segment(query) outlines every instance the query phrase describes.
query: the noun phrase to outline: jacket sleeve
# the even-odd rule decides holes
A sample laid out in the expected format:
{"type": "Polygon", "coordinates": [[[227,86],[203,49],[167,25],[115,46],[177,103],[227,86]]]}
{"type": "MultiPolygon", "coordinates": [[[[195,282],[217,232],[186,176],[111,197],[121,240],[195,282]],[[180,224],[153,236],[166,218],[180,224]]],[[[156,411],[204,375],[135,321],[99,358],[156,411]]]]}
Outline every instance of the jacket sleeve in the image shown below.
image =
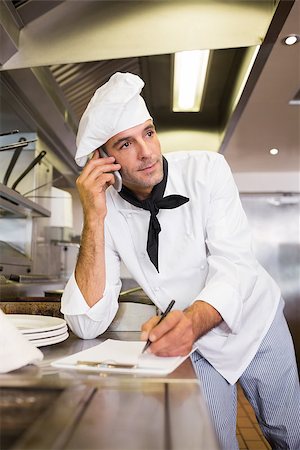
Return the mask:
{"type": "Polygon", "coordinates": [[[109,232],[106,227],[105,232],[105,252],[106,274],[106,286],[103,296],[93,307],[89,307],[84,298],[77,284],[74,273],[71,276],[63,292],[61,310],[69,326],[74,333],[81,338],[86,339],[92,339],[105,332],[115,316],[118,309],[118,297],[121,289],[120,270],[120,260],[119,256],[115,250],[109,232]]]}
{"type": "Polygon", "coordinates": [[[257,278],[258,263],[252,250],[251,235],[248,225],[247,219],[241,204],[238,191],[232,176],[230,169],[223,156],[218,155],[212,168],[210,179],[211,186],[207,219],[206,224],[206,244],[208,252],[208,273],[205,286],[199,294],[198,298],[212,305],[221,315],[224,321],[218,328],[221,333],[239,333],[243,311],[243,306],[253,291],[257,278]]]}

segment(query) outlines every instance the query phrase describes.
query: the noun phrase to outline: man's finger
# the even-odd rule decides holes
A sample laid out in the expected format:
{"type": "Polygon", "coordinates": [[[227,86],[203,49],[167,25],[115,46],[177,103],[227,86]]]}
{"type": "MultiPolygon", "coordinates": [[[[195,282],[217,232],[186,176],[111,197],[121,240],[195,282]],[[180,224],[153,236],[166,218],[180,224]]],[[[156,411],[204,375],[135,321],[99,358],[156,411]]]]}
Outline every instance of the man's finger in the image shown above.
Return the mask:
{"type": "Polygon", "coordinates": [[[79,185],[86,183],[93,182],[93,180],[96,180],[104,174],[107,173],[112,173],[112,172],[120,170],[121,166],[117,163],[111,162],[106,163],[98,159],[96,164],[91,164],[92,159],[91,161],[90,159],[90,164],[86,166],[80,175],[78,179],[79,185]],[[98,163],[99,160],[99,165],[98,163]]]}
{"type": "Polygon", "coordinates": [[[146,322],[142,325],[141,330],[141,340],[147,340],[149,336],[150,331],[155,327],[158,322],[160,318],[157,316],[153,316],[146,322]]]}
{"type": "MultiPolygon", "coordinates": [[[[151,351],[155,354],[161,356],[174,356],[180,355],[183,349],[187,349],[183,354],[190,350],[194,342],[194,336],[191,321],[183,314],[179,311],[174,311],[172,315],[169,319],[169,325],[175,325],[171,328],[160,337],[156,339],[154,339],[151,345],[151,351]],[[177,319],[181,319],[177,322],[176,321],[177,319]]],[[[163,321],[152,330],[149,337],[152,341],[152,334],[156,333],[163,321]]]]}
{"type": "Polygon", "coordinates": [[[163,335],[163,337],[156,341],[151,344],[151,352],[158,356],[182,356],[187,354],[191,350],[194,341],[193,336],[191,329],[184,327],[184,328],[178,326],[171,330],[167,333],[163,335]]]}
{"type": "Polygon", "coordinates": [[[97,165],[91,169],[91,170],[88,177],[87,176],[88,179],[92,178],[96,179],[95,180],[103,175],[103,174],[108,173],[112,173],[115,171],[121,170],[119,169],[121,168],[120,164],[116,163],[107,163],[99,166],[97,165]]]}
{"type": "Polygon", "coordinates": [[[91,159],[96,159],[100,158],[100,154],[98,149],[96,150],[95,150],[91,159]]]}
{"type": "Polygon", "coordinates": [[[175,310],[175,311],[170,312],[155,328],[150,332],[149,339],[154,342],[159,339],[165,334],[167,333],[174,328],[175,328],[182,318],[183,313],[180,311],[175,310]]]}
{"type": "Polygon", "coordinates": [[[188,355],[191,351],[192,349],[192,345],[188,346],[183,346],[175,348],[164,350],[154,352],[152,349],[152,353],[156,355],[156,356],[167,357],[171,357],[184,356],[188,355]]]}

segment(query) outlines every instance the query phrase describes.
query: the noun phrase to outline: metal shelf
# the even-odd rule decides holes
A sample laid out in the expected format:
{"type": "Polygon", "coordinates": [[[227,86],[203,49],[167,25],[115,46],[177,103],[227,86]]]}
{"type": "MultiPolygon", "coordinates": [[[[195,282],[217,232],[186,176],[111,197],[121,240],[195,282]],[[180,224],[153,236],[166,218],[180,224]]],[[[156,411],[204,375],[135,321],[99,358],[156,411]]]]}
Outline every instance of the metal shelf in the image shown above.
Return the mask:
{"type": "Polygon", "coordinates": [[[35,217],[51,217],[51,212],[38,204],[26,198],[20,194],[6,186],[0,183],[0,217],[8,217],[23,218],[28,216],[35,217]]]}

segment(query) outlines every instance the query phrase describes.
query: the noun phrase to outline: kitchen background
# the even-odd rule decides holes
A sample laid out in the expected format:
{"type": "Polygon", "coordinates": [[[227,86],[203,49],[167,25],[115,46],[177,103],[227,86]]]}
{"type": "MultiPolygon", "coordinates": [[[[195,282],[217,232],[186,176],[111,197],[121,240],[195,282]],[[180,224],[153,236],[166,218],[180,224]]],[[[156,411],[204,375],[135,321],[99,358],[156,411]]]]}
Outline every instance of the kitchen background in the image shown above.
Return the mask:
{"type": "MultiPolygon", "coordinates": [[[[258,258],[280,285],[286,302],[286,314],[295,342],[299,362],[300,354],[300,218],[299,91],[300,77],[299,52],[300,44],[286,45],[283,39],[292,34],[300,34],[300,8],[299,1],[111,1],[55,1],[10,0],[1,2],[1,52],[0,195],[0,286],[2,303],[10,299],[39,297],[62,290],[76,262],[82,218],[80,203],[74,186],[79,170],[74,161],[76,131],[80,117],[94,91],[116,71],[130,71],[141,75],[146,84],[143,94],[156,121],[163,151],[192,150],[209,150],[223,153],[230,165],[240,191],[242,202],[253,230],[254,246],[258,258]],[[200,112],[173,112],[171,107],[174,54],[181,50],[210,49],[202,108],[200,112]],[[277,148],[278,152],[272,156],[269,150],[277,148]]],[[[124,266],[123,271],[123,290],[136,286],[124,266]]]]}

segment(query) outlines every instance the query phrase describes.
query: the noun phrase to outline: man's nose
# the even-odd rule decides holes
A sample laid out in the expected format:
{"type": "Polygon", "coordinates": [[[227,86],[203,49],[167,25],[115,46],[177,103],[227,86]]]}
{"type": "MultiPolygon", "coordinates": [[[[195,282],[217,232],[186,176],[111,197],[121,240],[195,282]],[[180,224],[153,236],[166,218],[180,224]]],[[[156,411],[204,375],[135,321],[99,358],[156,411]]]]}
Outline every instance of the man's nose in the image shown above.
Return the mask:
{"type": "Polygon", "coordinates": [[[141,138],[138,142],[138,154],[139,158],[146,158],[150,156],[151,156],[152,152],[150,147],[146,141],[142,139],[141,138]]]}

